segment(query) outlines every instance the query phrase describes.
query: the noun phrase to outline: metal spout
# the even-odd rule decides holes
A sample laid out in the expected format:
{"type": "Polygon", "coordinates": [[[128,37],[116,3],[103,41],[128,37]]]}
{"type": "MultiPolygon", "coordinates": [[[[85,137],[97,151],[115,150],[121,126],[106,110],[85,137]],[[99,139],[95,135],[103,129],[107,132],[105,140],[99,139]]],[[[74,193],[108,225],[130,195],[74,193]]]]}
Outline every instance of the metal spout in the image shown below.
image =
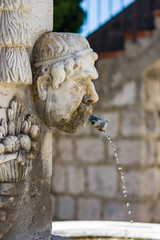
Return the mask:
{"type": "Polygon", "coordinates": [[[91,114],[88,120],[90,125],[92,125],[92,126],[100,131],[104,131],[105,133],[105,130],[108,124],[108,121],[107,120],[103,120],[92,115],[91,114]]]}

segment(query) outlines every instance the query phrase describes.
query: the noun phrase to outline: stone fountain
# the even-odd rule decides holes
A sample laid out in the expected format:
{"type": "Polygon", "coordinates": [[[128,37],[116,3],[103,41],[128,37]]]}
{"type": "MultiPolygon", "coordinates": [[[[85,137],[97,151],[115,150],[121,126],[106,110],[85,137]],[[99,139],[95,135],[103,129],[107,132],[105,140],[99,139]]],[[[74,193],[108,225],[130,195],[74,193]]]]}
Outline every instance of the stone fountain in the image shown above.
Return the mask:
{"type": "MultiPolygon", "coordinates": [[[[98,74],[94,66],[97,56],[90,47],[86,39],[78,34],[64,33],[56,33],[52,32],[53,6],[52,0],[0,0],[0,72],[0,114],[0,239],[7,240],[41,240],[53,239],[57,240],[62,238],[52,236],[52,234],[61,234],[65,237],[88,239],[90,232],[94,233],[92,239],[97,236],[101,237],[126,237],[128,236],[118,234],[123,230],[126,234],[126,228],[120,225],[116,225],[117,231],[115,235],[109,236],[109,229],[113,228],[113,224],[99,222],[94,224],[102,230],[99,235],[94,230],[91,222],[82,224],[81,229],[77,228],[77,222],[72,225],[75,229],[74,234],[67,222],[60,226],[55,224],[55,230],[52,231],[52,225],[50,195],[50,191],[52,171],[52,127],[57,128],[68,133],[75,133],[89,122],[100,131],[104,131],[107,125],[107,121],[101,120],[92,116],[92,104],[98,100],[98,96],[91,80],[97,78],[98,74]],[[86,231],[86,233],[82,234],[80,232],[86,231]]],[[[159,236],[158,225],[155,229],[151,228],[155,237],[159,236]]],[[[133,237],[132,232],[129,237],[133,237]]]]}
{"type": "Polygon", "coordinates": [[[0,239],[7,240],[13,240],[50,239],[52,224],[51,218],[50,187],[52,171],[52,126],[69,133],[75,133],[87,123],[88,119],[92,112],[92,108],[91,104],[97,101],[98,97],[91,79],[96,79],[98,74],[94,66],[97,56],[90,47],[86,39],[78,34],[47,32],[52,30],[52,1],[35,0],[31,1],[25,0],[2,0],[0,3],[0,43],[1,47],[0,62],[0,83],[1,87],[0,92],[0,239]]]}

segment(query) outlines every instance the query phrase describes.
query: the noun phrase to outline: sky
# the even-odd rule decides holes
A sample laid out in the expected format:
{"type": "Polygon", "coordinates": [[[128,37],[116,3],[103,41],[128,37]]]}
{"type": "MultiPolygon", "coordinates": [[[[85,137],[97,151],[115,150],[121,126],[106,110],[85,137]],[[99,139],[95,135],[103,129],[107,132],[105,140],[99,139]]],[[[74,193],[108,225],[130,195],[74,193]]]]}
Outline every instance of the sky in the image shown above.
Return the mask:
{"type": "Polygon", "coordinates": [[[87,17],[84,22],[83,26],[81,28],[80,34],[84,35],[82,36],[86,36],[88,35],[94,31],[100,26],[112,17],[114,16],[122,10],[122,8],[124,8],[126,7],[134,1],[135,0],[83,0],[81,4],[81,6],[87,13],[87,17]]]}

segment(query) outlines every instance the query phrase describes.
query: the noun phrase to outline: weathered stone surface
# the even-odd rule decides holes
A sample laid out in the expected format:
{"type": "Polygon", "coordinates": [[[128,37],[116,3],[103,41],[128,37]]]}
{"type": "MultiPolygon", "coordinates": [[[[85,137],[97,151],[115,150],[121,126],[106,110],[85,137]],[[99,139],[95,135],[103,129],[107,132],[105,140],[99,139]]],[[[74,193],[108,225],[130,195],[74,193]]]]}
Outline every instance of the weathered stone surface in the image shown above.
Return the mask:
{"type": "Polygon", "coordinates": [[[60,159],[64,161],[72,161],[73,159],[73,147],[72,140],[70,139],[65,138],[61,138],[58,142],[58,148],[60,156],[60,159]]]}
{"type": "Polygon", "coordinates": [[[112,221],[121,221],[123,219],[125,221],[129,220],[128,219],[127,209],[125,207],[123,202],[119,201],[120,202],[114,201],[110,202],[109,202],[105,204],[103,212],[103,219],[105,220],[110,219],[112,221]]]}
{"type": "MultiPolygon", "coordinates": [[[[115,141],[114,144],[117,149],[119,158],[121,163],[125,165],[128,165],[141,164],[141,157],[144,150],[144,142],[143,142],[140,140],[123,140],[119,141],[115,141]]],[[[108,148],[109,152],[109,156],[113,156],[113,149],[109,143],[108,148]]]]}
{"type": "Polygon", "coordinates": [[[104,147],[102,139],[90,138],[86,137],[85,139],[80,139],[76,141],[76,155],[77,159],[82,160],[80,161],[93,162],[98,162],[103,160],[104,156],[104,147]]]}
{"type": "Polygon", "coordinates": [[[85,178],[84,169],[82,167],[76,166],[68,166],[67,173],[68,171],[68,192],[74,194],[78,195],[76,194],[83,193],[85,190],[85,178]]]}
{"type": "MultiPolygon", "coordinates": [[[[128,194],[129,197],[134,196],[143,197],[145,194],[145,190],[147,187],[145,179],[146,180],[145,178],[144,180],[144,175],[141,174],[143,173],[137,170],[131,170],[126,173],[125,174],[125,183],[128,194]]],[[[121,189],[123,185],[123,183],[122,182],[121,185],[121,189]]]]}
{"type": "Polygon", "coordinates": [[[144,51],[149,48],[151,43],[153,40],[153,38],[149,36],[143,36],[143,38],[139,37],[137,37],[137,41],[135,42],[131,39],[133,38],[127,39],[125,41],[125,52],[126,58],[131,59],[132,59],[138,56],[138,54],[143,53],[143,51],[144,51]]]}
{"type": "Polygon", "coordinates": [[[28,19],[30,31],[31,33],[31,38],[32,46],[38,38],[43,32],[52,31],[53,29],[53,1],[49,0],[44,0],[46,1],[40,0],[33,1],[31,0],[30,3],[30,10],[28,19]],[[39,14],[40,13],[42,14],[39,14]]]}
{"type": "MultiPolygon", "coordinates": [[[[130,105],[136,103],[136,82],[132,81],[133,82],[129,82],[124,85],[121,91],[118,92],[114,97],[114,98],[107,102],[107,106],[115,106],[120,107],[126,105],[130,105]]],[[[102,103],[103,105],[104,107],[104,103],[102,103]]]]}
{"type": "Polygon", "coordinates": [[[98,166],[96,167],[90,167],[88,170],[88,172],[89,192],[95,195],[109,197],[115,197],[117,188],[117,172],[115,168],[116,167],[106,166],[98,166]]]}
{"type": "Polygon", "coordinates": [[[147,184],[145,189],[147,197],[148,196],[152,196],[150,197],[156,198],[160,192],[160,189],[158,184],[157,184],[160,180],[160,173],[159,169],[158,169],[154,167],[149,169],[146,172],[146,178],[147,184]]]}
{"type": "Polygon", "coordinates": [[[70,197],[59,197],[59,204],[58,215],[59,219],[64,220],[66,220],[73,219],[74,215],[74,204],[75,204],[73,199],[70,197]]]}
{"type": "Polygon", "coordinates": [[[1,195],[6,196],[4,195],[9,195],[13,196],[14,195],[18,195],[23,194],[24,190],[24,181],[23,181],[19,183],[14,183],[14,187],[13,189],[13,184],[11,183],[1,183],[0,194],[1,195]]]}
{"type": "Polygon", "coordinates": [[[159,104],[160,102],[160,95],[159,84],[159,80],[157,79],[147,79],[146,82],[146,97],[148,102],[159,104]]]}
{"type": "Polygon", "coordinates": [[[134,218],[134,222],[136,221],[147,222],[151,220],[151,218],[149,208],[149,204],[137,202],[132,203],[131,201],[130,204],[130,208],[129,210],[126,206],[126,202],[120,202],[115,201],[111,202],[107,202],[109,203],[105,204],[104,211],[104,219],[110,219],[113,221],[122,221],[122,219],[128,222],[132,219],[133,220],[134,218]],[[129,216],[128,211],[131,210],[131,214],[129,216]]]}
{"type": "Polygon", "coordinates": [[[52,188],[53,192],[58,193],[64,192],[66,189],[66,173],[65,169],[63,165],[57,164],[58,165],[54,165],[53,173],[52,182],[52,188]]]}
{"type": "Polygon", "coordinates": [[[121,127],[122,136],[126,136],[130,137],[135,136],[143,136],[144,134],[145,129],[144,126],[144,114],[142,110],[128,109],[130,110],[124,110],[122,116],[122,129],[121,127]]]}
{"type": "Polygon", "coordinates": [[[160,104],[160,97],[159,80],[159,76],[160,72],[159,68],[160,64],[160,60],[158,60],[156,61],[148,67],[146,68],[144,76],[145,74],[146,86],[146,100],[149,102],[153,103],[160,104]]]}
{"type": "Polygon", "coordinates": [[[146,135],[153,136],[155,136],[153,137],[159,136],[160,130],[160,125],[158,112],[152,111],[146,111],[145,114],[145,125],[146,135]]]}
{"type": "Polygon", "coordinates": [[[25,85],[32,84],[32,76],[30,63],[28,55],[28,49],[30,46],[30,38],[29,29],[27,21],[27,17],[29,8],[29,4],[26,2],[21,3],[18,1],[11,2],[7,0],[1,3],[0,16],[0,30],[1,34],[0,41],[1,50],[0,59],[0,82],[9,84],[18,85],[18,84],[25,85]],[[16,65],[16,70],[14,69],[16,65]]]}
{"type": "Polygon", "coordinates": [[[27,240],[36,239],[34,240],[44,239],[48,239],[51,229],[51,214],[50,191],[51,183],[52,161],[51,153],[52,145],[52,132],[47,130],[44,126],[41,128],[40,141],[43,147],[42,149],[40,145],[40,150],[36,158],[33,162],[33,168],[28,180],[26,184],[25,192],[23,198],[23,203],[21,207],[21,212],[18,216],[16,222],[12,226],[8,233],[5,235],[3,239],[8,240],[14,240],[12,239],[20,240],[22,239],[27,240]]]}
{"type": "Polygon", "coordinates": [[[142,164],[144,160],[144,165],[153,165],[156,161],[155,155],[156,151],[156,143],[152,140],[150,141],[146,141],[144,144],[145,148],[144,146],[145,150],[144,148],[144,155],[142,155],[142,162],[141,160],[142,164]]]}
{"type": "Polygon", "coordinates": [[[133,39],[127,39],[125,42],[125,52],[126,58],[131,59],[136,57],[138,53],[138,44],[136,44],[136,43],[131,40],[133,39]]]}
{"type": "Polygon", "coordinates": [[[95,220],[99,220],[100,218],[100,209],[101,211],[100,201],[93,198],[89,198],[87,199],[83,198],[79,198],[78,203],[78,209],[77,211],[78,217],[77,217],[80,221],[81,219],[86,220],[90,220],[94,219],[95,220]]]}

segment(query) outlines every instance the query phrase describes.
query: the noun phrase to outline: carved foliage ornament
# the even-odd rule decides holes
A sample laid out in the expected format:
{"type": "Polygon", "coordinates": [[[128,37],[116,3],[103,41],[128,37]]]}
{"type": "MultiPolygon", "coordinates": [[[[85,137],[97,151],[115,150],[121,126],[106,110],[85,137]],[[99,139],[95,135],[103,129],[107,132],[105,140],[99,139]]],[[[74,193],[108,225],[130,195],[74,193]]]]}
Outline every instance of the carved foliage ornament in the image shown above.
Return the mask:
{"type": "Polygon", "coordinates": [[[32,161],[38,148],[36,139],[39,133],[39,128],[34,117],[24,113],[24,108],[18,99],[15,97],[10,103],[10,105],[7,110],[7,114],[8,120],[1,119],[0,130],[0,182],[11,182],[23,180],[28,171],[32,165],[32,161]]]}
{"type": "Polygon", "coordinates": [[[26,19],[28,4],[26,0],[2,0],[0,3],[0,12],[1,16],[0,23],[0,45],[1,49],[0,56],[0,82],[9,83],[20,84],[32,84],[32,77],[29,58],[28,57],[27,50],[30,46],[30,38],[28,25],[26,19]]]}
{"type": "Polygon", "coordinates": [[[20,101],[17,97],[14,97],[6,111],[7,120],[1,119],[0,124],[0,239],[6,234],[11,227],[13,222],[15,221],[17,217],[19,212],[19,208],[22,201],[25,188],[24,181],[25,177],[32,167],[32,162],[35,157],[38,147],[37,139],[39,134],[39,128],[34,117],[28,114],[25,114],[25,110],[20,101]]]}

